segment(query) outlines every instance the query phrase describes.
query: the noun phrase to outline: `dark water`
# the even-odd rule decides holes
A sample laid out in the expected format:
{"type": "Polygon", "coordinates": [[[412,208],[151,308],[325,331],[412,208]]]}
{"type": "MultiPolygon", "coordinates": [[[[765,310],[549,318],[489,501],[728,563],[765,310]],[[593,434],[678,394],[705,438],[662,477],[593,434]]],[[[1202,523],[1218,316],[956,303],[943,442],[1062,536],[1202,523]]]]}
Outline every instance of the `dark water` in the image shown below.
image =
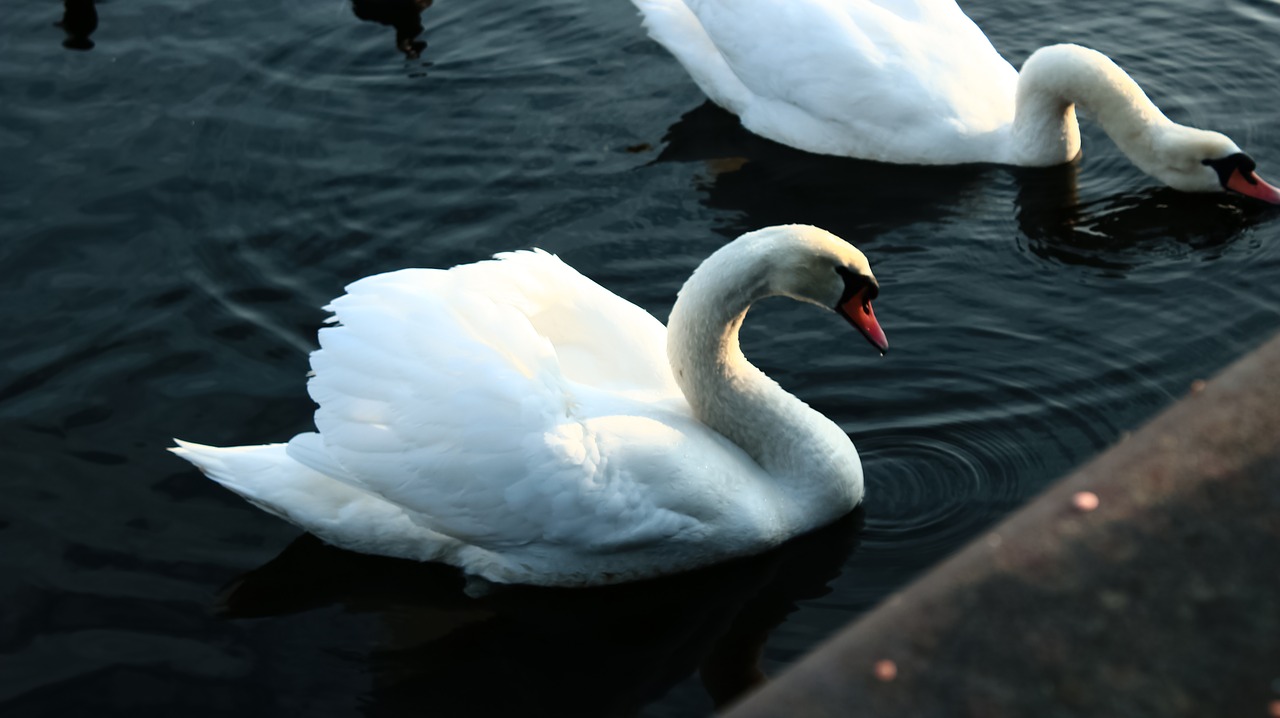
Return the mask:
{"type": "MultiPolygon", "coordinates": [[[[704,101],[676,63],[646,38],[627,0],[442,0],[427,9],[386,2],[74,1],[9,3],[0,12],[0,273],[0,715],[85,715],[589,715],[696,716],[778,669],[1185,392],[1188,386],[1267,338],[1280,324],[1280,213],[1224,197],[1192,197],[1160,189],[1130,166],[1091,124],[1079,166],[1044,170],[902,168],[808,156],[752,138],[704,101]],[[680,283],[701,258],[743,230],[792,221],[818,224],[858,244],[870,258],[884,289],[876,308],[894,348],[883,360],[835,318],[782,301],[754,310],[744,335],[749,357],[849,431],[863,454],[869,490],[864,512],[802,543],[756,559],[649,586],[586,592],[516,590],[472,601],[451,571],[334,552],[227,493],[163,451],[173,435],[215,445],[281,441],[311,424],[303,377],[323,304],[358,276],[409,266],[447,266],[517,247],[542,246],[663,318],[680,283]]],[[[1280,179],[1280,5],[1265,0],[1020,3],[971,2],[964,6],[1015,63],[1039,45],[1070,39],[1114,56],[1174,119],[1227,132],[1280,179]]]]}

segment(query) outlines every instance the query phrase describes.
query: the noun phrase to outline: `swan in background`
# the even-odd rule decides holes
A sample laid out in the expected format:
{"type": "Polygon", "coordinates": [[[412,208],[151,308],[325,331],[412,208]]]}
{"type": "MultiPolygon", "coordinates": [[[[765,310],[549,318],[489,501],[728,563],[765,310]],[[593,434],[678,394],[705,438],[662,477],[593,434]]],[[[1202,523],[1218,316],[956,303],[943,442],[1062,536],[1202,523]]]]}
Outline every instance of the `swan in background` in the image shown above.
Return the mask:
{"type": "Polygon", "coordinates": [[[650,36],[672,53],[711,100],[738,116],[747,129],[772,140],[810,152],[905,164],[953,164],[983,162],[1027,166],[1046,166],[1073,161],[1081,151],[1075,108],[1077,104],[1093,115],[1118,147],[1138,168],[1175,189],[1194,192],[1230,190],[1271,203],[1280,203],[1280,192],[1257,176],[1254,161],[1225,135],[1180,125],[1169,120],[1122,69],[1100,52],[1070,44],[1047,46],[1031,54],[1020,73],[999,55],[979,28],[950,0],[635,0],[650,36]]]}
{"type": "Polygon", "coordinates": [[[575,586],[615,583],[674,573],[765,550],[835,520],[853,509],[863,497],[862,469],[856,450],[841,428],[787,392],[747,361],[739,348],[738,330],[752,302],[777,294],[826,307],[848,319],[882,353],[888,344],[871,308],[879,287],[863,254],[839,238],[815,227],[788,225],[747,233],[706,258],[681,289],[666,327],[642,309],[595,284],[549,253],[525,250],[446,270],[407,269],[361,279],[328,306],[335,326],[321,329],[307,389],[317,404],[315,433],[302,433],[285,444],[217,448],[179,441],[173,451],[246,500],[344,549],[448,564],[491,582],[575,586]]]}

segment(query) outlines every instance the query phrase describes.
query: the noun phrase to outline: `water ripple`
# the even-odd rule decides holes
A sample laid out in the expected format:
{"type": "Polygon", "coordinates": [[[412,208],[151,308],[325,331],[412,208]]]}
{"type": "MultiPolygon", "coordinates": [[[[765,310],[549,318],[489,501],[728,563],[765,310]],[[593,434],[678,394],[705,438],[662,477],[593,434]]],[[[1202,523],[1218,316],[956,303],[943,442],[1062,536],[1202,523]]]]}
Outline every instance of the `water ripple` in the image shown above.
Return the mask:
{"type": "MultiPolygon", "coordinates": [[[[11,3],[0,31],[0,264],[5,268],[0,427],[7,438],[0,530],[17,551],[0,552],[7,583],[1,584],[0,673],[22,672],[28,711],[71,716],[136,709],[110,701],[158,695],[171,715],[296,714],[300,705],[372,710],[368,645],[433,632],[431,611],[382,633],[341,607],[249,622],[214,621],[206,610],[221,583],[275,555],[298,531],[233,496],[163,451],[173,435],[222,445],[282,440],[310,426],[313,405],[305,392],[306,358],[327,301],[356,277],[407,266],[444,267],[531,244],[557,252],[585,274],[665,318],[680,284],[701,259],[739,232],[782,221],[824,225],[865,250],[882,285],[876,308],[893,348],[882,358],[836,316],[790,302],[762,303],[743,327],[747,356],[850,434],[863,456],[868,495],[861,549],[846,558],[837,551],[797,594],[794,577],[777,577],[801,610],[769,613],[765,668],[780,667],[906,582],[1274,330],[1280,315],[1280,250],[1274,214],[1236,200],[1175,195],[1135,169],[1087,117],[1082,161],[1054,169],[900,167],[799,153],[749,135],[734,118],[708,104],[680,66],[647,36],[626,0],[437,0],[397,28],[358,15],[360,0],[256,2],[140,0],[99,2],[91,50],[67,50],[60,3],[11,3]]],[[[1280,176],[1280,128],[1275,122],[1277,3],[1265,0],[1131,2],[964,0],[963,6],[1015,64],[1041,45],[1075,41],[1113,55],[1173,119],[1227,133],[1280,176]]],[[[641,677],[673,654],[644,655],[625,642],[600,644],[565,610],[546,629],[522,633],[544,676],[576,677],[575,665],[620,666],[641,677]],[[555,652],[566,630],[577,630],[595,653],[555,652]]],[[[487,645],[475,634],[442,632],[442,661],[425,667],[469,701],[497,654],[477,649],[475,670],[461,667],[450,647],[487,645]]],[[[641,700],[643,715],[705,715],[712,710],[696,677],[641,700]]],[[[411,708],[444,714],[429,696],[411,708]]],[[[421,664],[421,654],[399,652],[407,669],[421,664]]],[[[305,599],[314,587],[285,578],[305,599]]]]}
{"type": "Polygon", "coordinates": [[[943,551],[987,521],[993,513],[992,505],[1002,506],[1015,497],[1018,478],[1027,458],[1014,441],[962,427],[948,436],[884,433],[860,438],[859,446],[864,458],[864,470],[868,478],[867,529],[864,544],[869,548],[878,543],[901,551],[933,553],[943,551]]]}

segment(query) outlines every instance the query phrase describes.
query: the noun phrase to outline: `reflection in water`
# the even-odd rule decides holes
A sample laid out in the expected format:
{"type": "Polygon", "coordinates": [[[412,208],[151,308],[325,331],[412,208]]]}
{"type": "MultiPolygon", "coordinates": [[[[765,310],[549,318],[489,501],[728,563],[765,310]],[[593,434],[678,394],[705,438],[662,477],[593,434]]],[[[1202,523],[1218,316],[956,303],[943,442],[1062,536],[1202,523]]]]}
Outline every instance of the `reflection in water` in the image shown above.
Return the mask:
{"type": "Polygon", "coordinates": [[[761,226],[794,222],[815,224],[841,235],[843,229],[864,245],[874,236],[907,225],[940,221],[960,213],[970,222],[982,220],[973,212],[996,207],[973,199],[986,186],[1006,183],[1005,173],[1011,173],[1017,184],[1017,220],[1034,253],[1046,259],[1123,273],[1149,261],[1194,253],[1215,259],[1241,232],[1277,210],[1264,204],[1232,195],[1184,193],[1165,187],[1151,187],[1081,203],[1077,188],[1078,162],[1046,168],[1023,168],[988,165],[929,166],[888,164],[806,153],[759,137],[744,129],[736,117],[708,101],[683,116],[664,136],[665,146],[655,161],[705,161],[710,177],[705,188],[707,205],[742,213],[742,221],[722,230],[731,236],[761,226]]]}
{"type": "Polygon", "coordinates": [[[1186,193],[1163,187],[1154,187],[1084,202],[1078,199],[1077,187],[1078,163],[1048,168],[1011,168],[1018,181],[1017,218],[1021,232],[1027,239],[1031,253],[1065,264],[1093,267],[1120,275],[1154,261],[1195,254],[1204,259],[1215,259],[1245,230],[1276,211],[1261,203],[1227,195],[1186,193]]]}
{"type": "Polygon", "coordinates": [[[98,28],[98,17],[95,5],[95,0],[64,0],[64,14],[62,20],[56,24],[64,29],[66,37],[61,44],[68,49],[87,50],[93,48],[94,44],[89,36],[98,28]]]}
{"type": "MultiPolygon", "coordinates": [[[[759,664],[767,636],[794,609],[797,601],[823,595],[855,546],[864,517],[859,509],[834,524],[790,542],[769,553],[678,576],[626,585],[577,590],[503,586],[478,599],[465,595],[463,575],[449,567],[361,555],[329,547],[309,535],[302,536],[272,561],[236,580],[223,597],[222,613],[234,618],[289,614],[333,604],[341,604],[350,613],[376,613],[385,636],[369,658],[355,657],[355,671],[372,670],[371,715],[410,713],[437,716],[514,715],[626,715],[657,699],[696,670],[716,706],[725,705],[765,679],[759,664]]],[[[354,647],[334,644],[329,651],[349,653],[354,647]]]]}
{"type": "Polygon", "coordinates": [[[813,154],[764,139],[745,130],[735,116],[708,101],[682,116],[663,138],[665,146],[655,161],[704,161],[712,177],[706,188],[708,206],[742,212],[743,222],[723,230],[732,235],[766,225],[798,223],[817,225],[842,236],[841,231],[856,228],[860,244],[888,229],[913,223],[941,219],[957,211],[966,196],[999,173],[993,165],[940,166],[927,168],[813,154]]]}
{"type": "Polygon", "coordinates": [[[410,59],[416,59],[427,46],[426,42],[417,39],[424,29],[421,20],[421,12],[431,6],[434,0],[352,0],[352,12],[362,20],[374,22],[394,28],[396,33],[396,47],[410,59]]]}

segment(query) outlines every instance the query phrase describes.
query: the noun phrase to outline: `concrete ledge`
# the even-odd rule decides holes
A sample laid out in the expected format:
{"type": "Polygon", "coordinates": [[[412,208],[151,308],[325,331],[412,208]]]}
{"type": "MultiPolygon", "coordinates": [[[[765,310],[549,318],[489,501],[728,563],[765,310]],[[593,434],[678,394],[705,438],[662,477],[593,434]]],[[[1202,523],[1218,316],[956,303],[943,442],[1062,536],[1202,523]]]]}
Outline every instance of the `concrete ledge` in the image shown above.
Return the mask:
{"type": "Polygon", "coordinates": [[[732,718],[788,717],[1075,716],[1280,716],[1280,340],[1278,336],[1187,396],[1137,432],[1058,483],[982,537],[853,624],[726,714],[732,718]]]}

